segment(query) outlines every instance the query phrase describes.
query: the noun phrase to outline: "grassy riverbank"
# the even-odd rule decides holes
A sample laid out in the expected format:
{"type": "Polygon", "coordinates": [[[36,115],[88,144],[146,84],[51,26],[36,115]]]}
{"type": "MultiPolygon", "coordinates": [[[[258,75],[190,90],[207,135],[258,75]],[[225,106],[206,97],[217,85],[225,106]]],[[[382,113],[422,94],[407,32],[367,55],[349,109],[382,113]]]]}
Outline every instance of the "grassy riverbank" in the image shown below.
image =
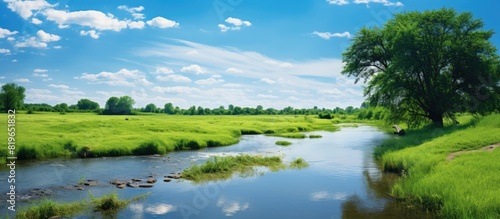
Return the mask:
{"type": "Polygon", "coordinates": [[[16,218],[28,219],[51,218],[56,218],[71,217],[83,214],[85,215],[90,214],[95,214],[95,212],[100,212],[105,217],[112,217],[122,209],[132,202],[146,197],[149,194],[142,195],[129,199],[119,199],[117,193],[113,193],[96,198],[89,192],[90,197],[89,200],[85,200],[67,203],[63,203],[55,202],[49,199],[42,200],[35,202],[30,205],[20,209],[20,211],[16,214],[16,218]]]}
{"type": "Polygon", "coordinates": [[[424,128],[408,132],[407,136],[386,141],[383,146],[376,149],[376,154],[380,159],[385,170],[398,172],[402,174],[402,178],[392,187],[391,194],[396,197],[429,211],[433,211],[446,218],[500,218],[500,157],[500,149],[483,150],[464,153],[458,153],[454,156],[449,156],[452,152],[467,151],[495,144],[500,142],[500,115],[496,114],[478,119],[474,119],[469,116],[462,116],[462,125],[449,125],[444,128],[424,128]]]}
{"type": "MultiPolygon", "coordinates": [[[[16,115],[16,150],[18,159],[45,159],[59,157],[90,157],[165,154],[169,151],[231,145],[239,142],[239,137],[244,134],[271,134],[295,136],[298,132],[320,130],[334,131],[339,128],[333,125],[334,121],[319,119],[315,116],[185,116],[158,114],[129,116],[106,116],[89,113],[70,113],[63,115],[56,113],[25,114],[21,112],[16,115]]],[[[0,149],[0,163],[5,163],[5,158],[7,154],[7,142],[2,142],[0,149]]],[[[7,120],[0,120],[0,127],[7,127],[7,120]]],[[[1,139],[7,139],[7,132],[0,132],[1,139]]]]}

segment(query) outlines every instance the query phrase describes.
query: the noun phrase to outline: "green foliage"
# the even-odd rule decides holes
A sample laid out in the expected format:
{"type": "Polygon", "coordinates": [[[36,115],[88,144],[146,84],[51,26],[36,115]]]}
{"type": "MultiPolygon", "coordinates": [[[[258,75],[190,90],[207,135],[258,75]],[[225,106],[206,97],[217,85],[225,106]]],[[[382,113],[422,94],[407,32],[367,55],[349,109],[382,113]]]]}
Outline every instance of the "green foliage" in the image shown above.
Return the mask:
{"type": "Polygon", "coordinates": [[[281,158],[276,156],[270,157],[243,155],[231,156],[224,157],[216,156],[199,165],[193,165],[189,168],[183,171],[182,174],[183,178],[197,182],[204,182],[212,180],[224,180],[230,178],[235,173],[245,174],[247,175],[251,174],[255,166],[262,166],[270,168],[272,170],[276,170],[284,168],[281,158]]]}
{"type": "Polygon", "coordinates": [[[500,214],[500,184],[499,186],[500,176],[497,172],[499,168],[500,150],[497,148],[492,151],[476,151],[458,155],[451,160],[447,157],[452,153],[459,151],[468,151],[480,148],[500,142],[500,114],[494,114],[476,120],[461,116],[456,118],[463,121],[461,125],[448,125],[444,128],[426,127],[416,130],[409,130],[407,136],[394,138],[384,142],[383,151],[376,151],[384,169],[401,173],[404,177],[391,188],[391,195],[428,210],[438,212],[443,218],[497,218],[500,214]]]}
{"type": "MultiPolygon", "coordinates": [[[[494,32],[490,30],[481,30],[484,26],[482,20],[474,19],[471,13],[458,13],[451,8],[421,12],[407,12],[400,14],[389,20],[384,27],[362,28],[355,36],[352,44],[343,55],[343,60],[346,64],[342,72],[347,75],[356,77],[356,82],[362,79],[369,84],[364,91],[372,106],[380,105],[391,111],[388,119],[392,122],[404,121],[414,126],[430,120],[439,127],[443,127],[443,117],[454,120],[454,112],[488,113],[500,108],[500,87],[498,83],[500,79],[500,61],[495,48],[489,40],[494,32]]],[[[363,117],[371,117],[369,110],[363,117]]]]}
{"type": "MultiPolygon", "coordinates": [[[[243,130],[252,130],[251,133],[271,133],[283,135],[289,131],[293,131],[292,135],[302,138],[307,136],[297,131],[302,130],[312,131],[317,130],[335,131],[339,128],[332,125],[331,121],[319,119],[315,116],[284,116],[280,115],[270,116],[266,115],[252,116],[189,116],[160,114],[129,116],[99,116],[92,113],[69,113],[63,116],[56,113],[39,112],[35,114],[20,114],[16,116],[16,131],[24,134],[16,136],[16,143],[19,154],[18,159],[46,159],[58,157],[70,157],[89,158],[105,156],[121,156],[145,154],[163,154],[173,150],[194,149],[209,147],[232,145],[238,143],[241,136],[243,130]]],[[[0,139],[7,139],[7,132],[0,132],[0,139]]],[[[7,127],[7,120],[0,120],[0,126],[7,127]]],[[[0,147],[0,155],[6,154],[6,147],[0,147]]],[[[0,156],[0,163],[5,162],[5,156],[0,156]]]]}
{"type": "Polygon", "coordinates": [[[49,199],[43,199],[45,200],[37,201],[26,207],[21,209],[16,215],[16,218],[28,219],[32,219],[49,218],[54,216],[65,217],[69,217],[74,216],[81,212],[85,209],[85,204],[82,200],[82,202],[67,203],[63,204],[61,203],[55,202],[49,199]]]}
{"type": "Polygon", "coordinates": [[[92,101],[88,99],[80,99],[77,103],[77,108],[80,110],[96,110],[100,108],[99,104],[96,102],[92,101]]]}
{"type": "Polygon", "coordinates": [[[144,112],[149,112],[153,113],[156,112],[157,107],[156,106],[155,104],[151,103],[147,105],[146,106],[143,111],[144,112]]]}
{"type": "Polygon", "coordinates": [[[149,195],[149,193],[141,195],[125,200],[119,199],[116,192],[103,196],[99,198],[95,198],[89,191],[90,201],[85,200],[67,203],[60,203],[47,199],[33,202],[31,205],[21,208],[16,214],[16,218],[25,219],[55,218],[63,218],[86,215],[90,212],[100,212],[104,217],[114,216],[117,212],[125,207],[132,202],[139,200],[149,195]]]}
{"type": "Polygon", "coordinates": [[[312,134],[308,136],[310,137],[308,138],[312,138],[310,139],[315,138],[322,138],[322,135],[316,135],[312,134]]]}
{"type": "Polygon", "coordinates": [[[292,144],[291,142],[287,141],[276,141],[275,144],[277,145],[284,146],[288,146],[292,144]]]}
{"type": "Polygon", "coordinates": [[[105,215],[111,215],[115,214],[129,204],[130,200],[122,200],[118,198],[118,194],[116,192],[110,193],[112,194],[105,195],[99,198],[94,198],[90,192],[89,190],[89,194],[91,198],[91,202],[94,206],[94,210],[100,212],[101,212],[105,215]]]}
{"type": "Polygon", "coordinates": [[[1,105],[3,111],[6,112],[9,110],[21,110],[23,106],[23,102],[25,98],[25,88],[14,83],[9,83],[2,85],[2,86],[0,94],[0,107],[1,105]]]}
{"type": "Polygon", "coordinates": [[[105,108],[103,112],[103,114],[108,115],[128,115],[132,114],[132,107],[135,102],[131,97],[127,96],[123,96],[119,98],[115,97],[110,97],[106,103],[105,108]]]}
{"type": "Polygon", "coordinates": [[[299,169],[305,168],[309,166],[309,164],[302,158],[299,158],[295,159],[291,162],[289,166],[292,168],[299,169]]]}
{"type": "Polygon", "coordinates": [[[320,119],[332,119],[335,117],[330,113],[319,113],[318,116],[320,119]]]}
{"type": "Polygon", "coordinates": [[[160,154],[164,154],[167,152],[163,143],[164,142],[156,141],[152,141],[141,144],[139,147],[138,147],[132,150],[132,153],[136,155],[149,155],[160,154]]]}

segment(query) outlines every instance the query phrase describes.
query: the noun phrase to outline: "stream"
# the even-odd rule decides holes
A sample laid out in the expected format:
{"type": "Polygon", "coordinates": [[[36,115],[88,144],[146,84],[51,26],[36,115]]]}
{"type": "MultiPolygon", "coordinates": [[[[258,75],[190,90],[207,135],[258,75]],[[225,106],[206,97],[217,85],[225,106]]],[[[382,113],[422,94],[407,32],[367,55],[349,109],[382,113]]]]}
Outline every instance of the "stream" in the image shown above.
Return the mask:
{"type": "MultiPolygon", "coordinates": [[[[433,216],[408,207],[388,196],[390,185],[397,179],[396,175],[383,173],[373,159],[373,149],[385,139],[392,137],[371,126],[360,125],[359,127],[342,127],[340,131],[332,132],[317,131],[306,134],[318,134],[324,137],[316,139],[288,139],[258,135],[247,135],[242,137],[239,143],[231,146],[208,148],[192,151],[179,151],[160,156],[139,156],[85,159],[61,159],[18,163],[16,167],[17,209],[28,204],[30,200],[37,200],[47,197],[59,202],[77,201],[89,198],[89,191],[97,197],[116,191],[120,198],[129,198],[150,192],[150,196],[132,203],[117,214],[116,218],[221,218],[227,217],[242,218],[433,218],[433,216]],[[170,182],[164,182],[165,177],[180,172],[194,163],[202,163],[212,156],[226,156],[238,154],[259,154],[267,156],[282,156],[287,163],[296,158],[301,157],[309,163],[309,167],[302,169],[289,169],[273,172],[263,168],[257,168],[257,174],[237,175],[228,180],[197,184],[181,179],[174,179],[170,182]],[[129,188],[119,189],[108,182],[115,180],[128,181],[133,178],[146,179],[151,175],[158,179],[153,188],[129,188]],[[83,190],[78,190],[76,186],[80,180],[95,180],[98,184],[92,187],[82,186],[83,190]],[[286,140],[293,143],[287,147],[274,145],[277,140],[286,140]]],[[[4,165],[0,170],[0,175],[2,198],[6,200],[8,171],[4,165]]],[[[0,205],[0,216],[8,213],[7,204],[4,200],[0,205]]],[[[101,217],[97,215],[86,215],[75,218],[101,217]]]]}

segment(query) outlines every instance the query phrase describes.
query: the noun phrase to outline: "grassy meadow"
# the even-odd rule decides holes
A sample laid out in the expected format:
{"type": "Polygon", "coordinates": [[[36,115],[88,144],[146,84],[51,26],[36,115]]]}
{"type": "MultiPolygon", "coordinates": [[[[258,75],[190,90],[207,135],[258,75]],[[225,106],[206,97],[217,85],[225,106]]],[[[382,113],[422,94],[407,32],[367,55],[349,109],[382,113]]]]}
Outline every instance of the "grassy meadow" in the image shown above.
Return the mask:
{"type": "MultiPolygon", "coordinates": [[[[58,113],[46,113],[26,114],[20,111],[16,115],[16,149],[18,159],[45,159],[59,157],[90,157],[165,154],[169,151],[231,145],[239,142],[239,136],[247,134],[267,134],[287,137],[306,136],[298,132],[318,130],[334,131],[338,129],[331,120],[318,119],[317,116],[267,116],[191,116],[156,114],[117,116],[106,116],[89,113],[69,113],[62,115],[58,113]]],[[[7,143],[3,142],[0,148],[1,162],[5,162],[7,150],[7,143]]],[[[7,127],[7,119],[0,120],[0,126],[7,127]]],[[[0,132],[1,139],[7,139],[7,132],[0,132]]]]}
{"type": "Polygon", "coordinates": [[[461,125],[448,125],[444,128],[423,128],[408,132],[406,136],[388,140],[382,146],[377,148],[375,153],[381,161],[383,168],[387,171],[399,172],[403,177],[391,188],[391,194],[395,197],[403,200],[416,207],[420,207],[428,211],[433,211],[445,218],[500,218],[500,149],[477,151],[459,154],[452,159],[447,158],[451,152],[472,150],[495,144],[500,142],[500,114],[475,119],[470,116],[460,116],[461,125]]]}

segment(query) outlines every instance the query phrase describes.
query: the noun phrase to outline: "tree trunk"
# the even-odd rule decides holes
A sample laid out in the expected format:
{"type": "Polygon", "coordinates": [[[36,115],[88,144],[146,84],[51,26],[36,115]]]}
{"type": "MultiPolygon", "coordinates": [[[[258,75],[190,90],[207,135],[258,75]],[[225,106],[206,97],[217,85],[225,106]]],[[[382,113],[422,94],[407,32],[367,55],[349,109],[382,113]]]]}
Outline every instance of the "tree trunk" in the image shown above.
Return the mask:
{"type": "Polygon", "coordinates": [[[431,114],[430,118],[432,121],[434,125],[435,126],[441,128],[443,127],[443,114],[437,113],[433,114],[431,114]]]}

